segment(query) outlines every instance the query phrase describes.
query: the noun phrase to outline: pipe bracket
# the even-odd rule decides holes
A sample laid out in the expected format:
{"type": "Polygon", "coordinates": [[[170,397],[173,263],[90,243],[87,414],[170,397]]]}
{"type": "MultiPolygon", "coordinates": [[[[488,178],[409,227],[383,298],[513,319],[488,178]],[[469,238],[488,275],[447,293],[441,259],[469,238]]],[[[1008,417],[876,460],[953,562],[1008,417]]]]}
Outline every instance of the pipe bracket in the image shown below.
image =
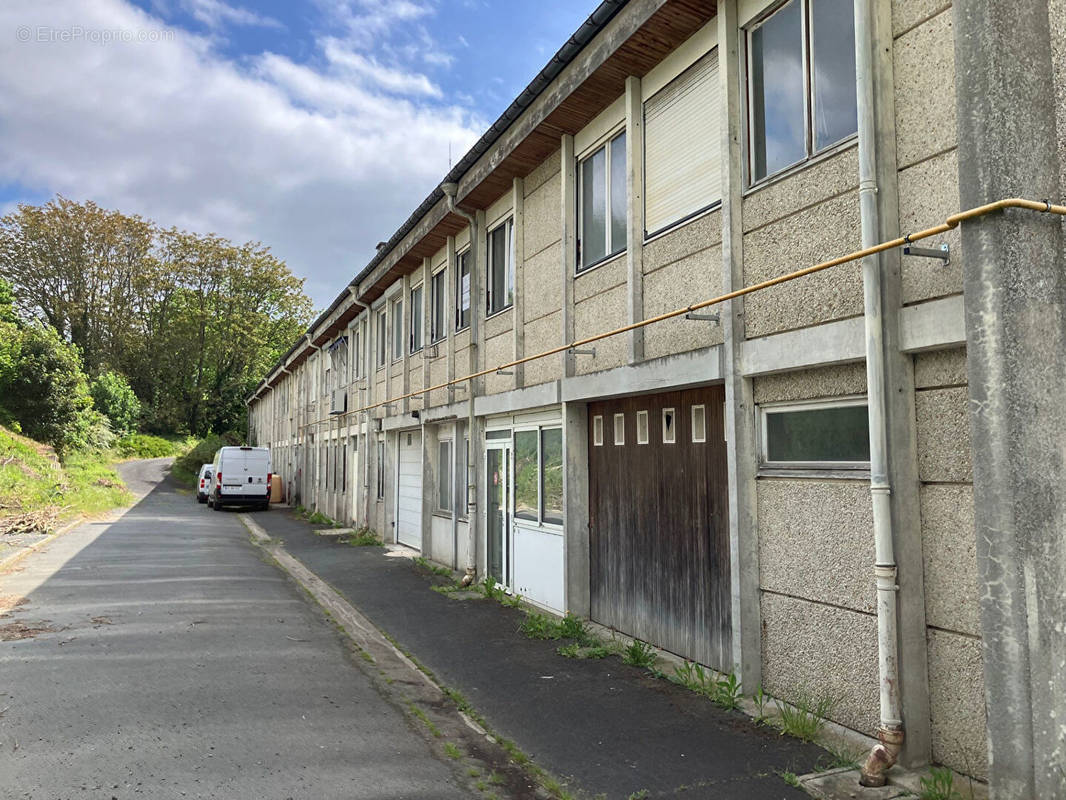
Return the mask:
{"type": "Polygon", "coordinates": [[[905,237],[908,243],[903,248],[903,254],[912,256],[938,259],[942,261],[942,266],[948,266],[950,262],[950,245],[947,243],[941,243],[938,248],[931,248],[917,247],[909,244],[909,237],[905,237]]]}

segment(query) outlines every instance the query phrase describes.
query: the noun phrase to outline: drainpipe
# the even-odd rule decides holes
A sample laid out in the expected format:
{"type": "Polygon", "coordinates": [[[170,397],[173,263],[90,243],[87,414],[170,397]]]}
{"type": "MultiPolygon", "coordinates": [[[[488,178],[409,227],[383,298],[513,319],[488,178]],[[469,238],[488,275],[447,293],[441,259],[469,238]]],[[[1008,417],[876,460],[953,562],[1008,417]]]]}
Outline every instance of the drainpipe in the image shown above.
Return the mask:
{"type": "MultiPolygon", "coordinates": [[[[306,471],[313,473],[315,479],[313,495],[313,507],[317,512],[319,509],[319,480],[320,476],[317,468],[319,463],[318,452],[321,436],[317,436],[315,441],[316,445],[314,454],[310,456],[311,458],[311,464],[314,468],[306,471]]],[[[310,394],[312,398],[316,398],[316,410],[318,405],[316,393],[320,384],[319,377],[313,373],[309,376],[310,386],[310,394]]],[[[321,354],[322,348],[313,343],[311,333],[306,333],[305,336],[308,343],[309,347],[317,351],[321,354]]],[[[322,372],[320,363],[318,373],[322,372]]],[[[313,422],[317,423],[319,419],[314,419],[313,422]]],[[[305,451],[310,449],[305,446],[305,451]]],[[[315,432],[318,433],[316,426],[315,432]]]]}
{"type": "MultiPolygon", "coordinates": [[[[877,744],[871,750],[861,770],[860,783],[864,786],[883,786],[886,782],[885,772],[896,763],[904,739],[899,690],[896,565],[890,502],[891,488],[888,467],[883,318],[879,255],[863,259],[863,273],[871,480],[870,485],[875,546],[875,575],[877,591],[878,651],[880,689],[880,721],[877,744]]],[[[878,186],[876,176],[877,159],[874,99],[874,12],[872,0],[854,0],[858,128],[859,188],[862,244],[864,248],[878,243],[880,223],[877,202],[878,186]]]]}
{"type": "MultiPolygon", "coordinates": [[[[476,545],[477,539],[476,498],[477,494],[476,483],[475,445],[474,437],[475,423],[474,397],[475,389],[475,380],[471,378],[468,382],[467,461],[467,489],[468,555],[466,573],[461,582],[465,586],[471,585],[476,577],[476,545]]],[[[467,220],[470,225],[470,285],[472,291],[475,284],[477,246],[475,242],[476,226],[476,217],[455,203],[459,184],[452,182],[441,183],[441,188],[448,200],[449,210],[467,220]]],[[[477,332],[478,334],[476,299],[471,290],[470,319],[470,337],[471,347],[477,347],[477,332]]]]}
{"type": "MultiPolygon", "coordinates": [[[[361,461],[363,476],[362,485],[364,497],[364,515],[363,524],[369,526],[370,517],[369,474],[370,411],[365,409],[362,414],[364,432],[362,436],[363,450],[361,461]]],[[[349,285],[349,290],[353,303],[367,313],[366,335],[362,337],[364,374],[363,379],[366,383],[366,396],[364,405],[369,404],[371,380],[369,375],[371,352],[370,342],[372,325],[370,306],[361,302],[357,298],[358,287],[354,285],[349,285]]]]}

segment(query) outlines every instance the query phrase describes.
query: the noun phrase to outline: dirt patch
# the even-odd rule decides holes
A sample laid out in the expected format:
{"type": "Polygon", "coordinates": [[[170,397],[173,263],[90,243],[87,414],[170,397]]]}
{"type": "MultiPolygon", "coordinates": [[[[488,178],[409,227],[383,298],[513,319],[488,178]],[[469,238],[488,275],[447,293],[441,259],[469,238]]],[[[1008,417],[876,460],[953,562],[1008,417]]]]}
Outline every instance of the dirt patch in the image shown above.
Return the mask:
{"type": "Polygon", "coordinates": [[[42,620],[35,623],[27,624],[20,622],[14,622],[0,625],[0,641],[14,641],[32,638],[36,637],[38,634],[56,632],[58,629],[47,624],[48,620],[42,620]]]}
{"type": "Polygon", "coordinates": [[[0,595],[0,616],[6,617],[9,616],[9,612],[28,603],[28,598],[17,595],[0,595]]]}
{"type": "Polygon", "coordinates": [[[103,616],[95,616],[97,617],[92,617],[90,621],[97,627],[104,625],[113,625],[112,621],[109,617],[103,616]]]}

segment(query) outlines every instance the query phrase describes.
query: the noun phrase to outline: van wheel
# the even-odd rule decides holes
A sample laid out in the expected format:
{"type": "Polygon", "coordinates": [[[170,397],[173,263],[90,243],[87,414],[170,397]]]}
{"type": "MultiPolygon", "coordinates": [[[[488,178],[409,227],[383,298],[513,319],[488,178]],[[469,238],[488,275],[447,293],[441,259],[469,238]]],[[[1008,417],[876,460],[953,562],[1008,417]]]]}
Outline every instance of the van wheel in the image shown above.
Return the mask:
{"type": "Polygon", "coordinates": [[[268,511],[270,510],[270,506],[269,502],[265,503],[260,506],[260,511],[268,511]]]}
{"type": "Polygon", "coordinates": [[[216,511],[223,511],[222,506],[220,502],[216,499],[212,504],[212,508],[216,511]]]}

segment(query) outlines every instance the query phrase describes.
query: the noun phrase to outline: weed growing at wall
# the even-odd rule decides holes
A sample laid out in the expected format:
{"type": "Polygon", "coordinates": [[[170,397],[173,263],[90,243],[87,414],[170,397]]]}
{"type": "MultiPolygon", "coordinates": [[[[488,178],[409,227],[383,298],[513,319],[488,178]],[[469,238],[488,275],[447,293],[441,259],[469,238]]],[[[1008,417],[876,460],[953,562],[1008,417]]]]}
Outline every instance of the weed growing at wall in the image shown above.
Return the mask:
{"type": "Polygon", "coordinates": [[[647,643],[640,640],[636,639],[625,648],[622,653],[622,662],[635,667],[648,668],[655,666],[657,659],[654,648],[647,643]]]}
{"type": "Polygon", "coordinates": [[[354,546],[379,546],[383,544],[382,539],[372,530],[368,527],[364,526],[355,531],[355,533],[345,539],[345,543],[354,546]]]}
{"type": "Polygon", "coordinates": [[[962,796],[954,787],[954,774],[947,767],[933,767],[930,771],[930,776],[920,778],[921,790],[919,796],[921,800],[962,800],[962,796]]]}
{"type": "Polygon", "coordinates": [[[779,715],[777,723],[782,732],[805,741],[814,741],[818,736],[825,725],[825,721],[837,704],[836,699],[815,693],[806,687],[799,687],[792,694],[792,703],[786,704],[775,700],[779,715]]]}

